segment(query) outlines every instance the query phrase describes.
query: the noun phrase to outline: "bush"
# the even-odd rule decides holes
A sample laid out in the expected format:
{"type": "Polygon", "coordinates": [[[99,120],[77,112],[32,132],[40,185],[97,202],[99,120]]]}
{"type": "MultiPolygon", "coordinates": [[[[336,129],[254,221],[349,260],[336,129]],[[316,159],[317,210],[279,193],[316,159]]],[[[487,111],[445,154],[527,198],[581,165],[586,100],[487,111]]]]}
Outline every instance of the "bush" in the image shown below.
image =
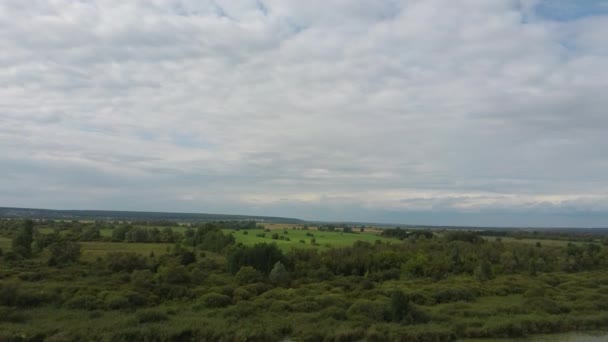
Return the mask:
{"type": "Polygon", "coordinates": [[[387,305],[383,303],[379,302],[372,301],[364,299],[359,299],[353,303],[347,311],[347,316],[351,319],[363,318],[368,319],[374,321],[385,321],[389,317],[389,313],[387,310],[387,305]]]}
{"type": "Polygon", "coordinates": [[[70,264],[76,262],[80,258],[81,254],[81,248],[80,244],[73,242],[65,240],[60,240],[53,243],[48,247],[51,253],[51,256],[48,262],[49,266],[64,265],[70,264]]]}
{"type": "Polygon", "coordinates": [[[44,277],[42,273],[38,272],[23,272],[18,275],[18,277],[19,279],[25,281],[30,281],[34,282],[35,281],[39,281],[43,279],[44,277]]]}
{"type": "Polygon", "coordinates": [[[94,310],[99,309],[103,306],[101,302],[97,297],[90,295],[78,295],[65,302],[65,306],[71,309],[75,309],[94,310]]]}
{"type": "Polygon", "coordinates": [[[144,310],[146,311],[141,311],[136,313],[136,318],[139,323],[150,323],[166,321],[169,319],[168,315],[160,311],[156,310],[144,310]]]}
{"type": "Polygon", "coordinates": [[[242,266],[236,275],[237,282],[241,285],[251,284],[263,281],[263,275],[258,271],[254,268],[250,266],[242,266]]]}
{"type": "Polygon", "coordinates": [[[105,261],[108,269],[113,272],[118,272],[125,271],[130,273],[136,270],[141,270],[149,268],[146,258],[135,253],[131,252],[114,252],[108,253],[105,257],[105,261]]]}
{"type": "Polygon", "coordinates": [[[105,305],[108,309],[113,310],[117,310],[126,309],[131,307],[131,305],[126,297],[119,295],[112,295],[105,299],[105,305]]]}
{"type": "Polygon", "coordinates": [[[5,307],[0,307],[0,322],[15,323],[23,323],[27,321],[28,317],[28,316],[23,313],[16,310],[16,309],[5,307]]]}
{"type": "Polygon", "coordinates": [[[204,296],[203,296],[201,301],[205,307],[212,308],[219,308],[229,306],[232,302],[231,298],[229,296],[221,294],[215,293],[210,293],[204,296]]]}

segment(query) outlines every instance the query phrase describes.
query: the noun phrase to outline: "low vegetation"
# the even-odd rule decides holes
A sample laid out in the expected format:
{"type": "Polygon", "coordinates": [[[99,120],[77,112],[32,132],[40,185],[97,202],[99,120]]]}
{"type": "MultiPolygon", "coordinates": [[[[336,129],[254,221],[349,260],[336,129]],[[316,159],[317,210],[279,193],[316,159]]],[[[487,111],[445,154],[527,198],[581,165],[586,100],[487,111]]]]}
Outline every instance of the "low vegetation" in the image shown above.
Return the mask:
{"type": "Polygon", "coordinates": [[[184,226],[140,225],[118,222],[65,222],[0,220],[0,341],[69,341],[92,340],[132,341],[136,340],[165,341],[201,340],[216,341],[269,340],[324,341],[453,341],[459,338],[497,337],[517,337],[532,334],[603,328],[608,324],[608,250],[602,243],[581,242],[562,245],[505,242],[496,237],[490,240],[478,232],[393,229],[384,231],[381,235],[361,231],[361,227],[306,227],[302,225],[272,229],[249,223],[211,222],[184,226]]]}

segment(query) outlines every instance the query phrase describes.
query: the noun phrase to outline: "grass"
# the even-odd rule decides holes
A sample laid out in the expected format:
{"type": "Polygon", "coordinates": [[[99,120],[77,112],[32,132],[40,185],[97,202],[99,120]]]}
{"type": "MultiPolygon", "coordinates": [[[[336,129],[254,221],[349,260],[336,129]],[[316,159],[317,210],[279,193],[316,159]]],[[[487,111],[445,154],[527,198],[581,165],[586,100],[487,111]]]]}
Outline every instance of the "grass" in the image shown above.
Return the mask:
{"type": "Polygon", "coordinates": [[[94,260],[98,257],[102,257],[108,253],[113,252],[134,252],[143,255],[148,255],[152,252],[158,256],[167,253],[167,249],[171,247],[173,244],[161,243],[136,243],[114,242],[78,242],[81,244],[82,252],[82,259],[87,260],[94,260]]]}
{"type": "Polygon", "coordinates": [[[318,248],[323,249],[352,246],[357,241],[364,241],[373,243],[377,240],[385,241],[393,241],[397,242],[398,240],[390,238],[386,238],[371,232],[359,232],[347,233],[310,230],[280,229],[270,229],[270,233],[262,229],[242,230],[238,231],[228,229],[224,232],[230,233],[235,237],[236,241],[248,245],[252,245],[258,243],[275,243],[283,250],[288,250],[292,248],[318,248]],[[272,234],[278,234],[279,237],[289,238],[289,240],[272,239],[272,234]],[[315,245],[311,244],[313,237],[317,243],[315,245]],[[265,237],[257,236],[261,234],[265,237]],[[312,236],[306,235],[311,233],[312,236]]]}

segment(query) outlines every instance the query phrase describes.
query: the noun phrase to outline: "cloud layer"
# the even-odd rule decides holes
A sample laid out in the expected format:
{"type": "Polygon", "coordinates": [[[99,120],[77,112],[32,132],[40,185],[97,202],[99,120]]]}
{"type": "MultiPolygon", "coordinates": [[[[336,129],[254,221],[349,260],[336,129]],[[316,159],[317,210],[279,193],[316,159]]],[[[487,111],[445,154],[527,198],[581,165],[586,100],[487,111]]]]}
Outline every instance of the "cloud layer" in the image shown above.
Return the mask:
{"type": "Polygon", "coordinates": [[[0,187],[0,205],[80,209],[122,209],[266,214],[328,220],[359,220],[403,223],[568,226],[608,226],[608,95],[608,43],[608,5],[600,0],[566,8],[563,1],[500,0],[302,1],[87,0],[19,1],[0,2],[0,187]]]}

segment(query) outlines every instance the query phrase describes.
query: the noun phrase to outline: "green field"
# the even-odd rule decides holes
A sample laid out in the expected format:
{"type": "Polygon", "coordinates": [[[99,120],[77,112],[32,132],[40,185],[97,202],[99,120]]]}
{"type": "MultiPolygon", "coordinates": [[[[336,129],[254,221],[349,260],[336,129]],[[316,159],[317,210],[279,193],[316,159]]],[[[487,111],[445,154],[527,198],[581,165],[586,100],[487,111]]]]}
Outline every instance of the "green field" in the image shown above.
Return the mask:
{"type": "Polygon", "coordinates": [[[374,233],[363,233],[357,232],[349,233],[308,230],[282,229],[271,229],[269,233],[263,229],[242,230],[238,231],[228,229],[223,231],[232,234],[238,243],[242,243],[246,245],[252,245],[258,243],[275,243],[283,250],[288,250],[292,248],[316,248],[325,249],[337,247],[346,247],[351,246],[357,241],[364,241],[372,243],[378,240],[385,241],[399,241],[395,239],[386,238],[374,233]],[[290,240],[272,239],[272,234],[278,234],[279,237],[288,238],[290,240]],[[311,244],[313,237],[317,243],[315,245],[311,244]],[[264,237],[259,237],[258,234],[264,234],[264,237]],[[306,235],[311,233],[313,236],[306,235]]]}

